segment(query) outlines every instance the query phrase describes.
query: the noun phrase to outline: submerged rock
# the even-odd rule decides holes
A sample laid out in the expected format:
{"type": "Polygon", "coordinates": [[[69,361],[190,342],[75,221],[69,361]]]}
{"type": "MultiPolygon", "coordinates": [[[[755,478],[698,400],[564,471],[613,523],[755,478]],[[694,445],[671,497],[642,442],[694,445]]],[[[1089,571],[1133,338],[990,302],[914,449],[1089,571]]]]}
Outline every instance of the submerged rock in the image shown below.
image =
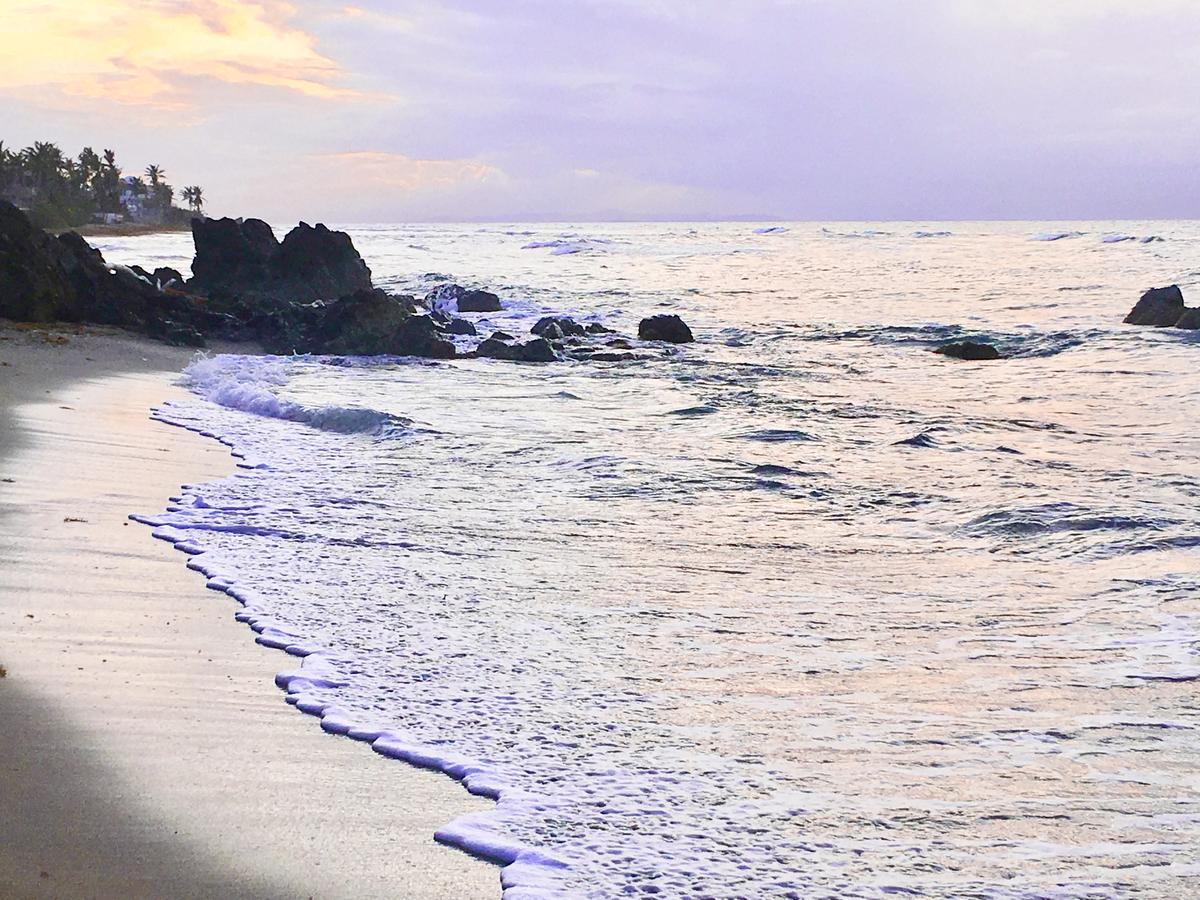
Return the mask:
{"type": "MultiPolygon", "coordinates": [[[[1175,326],[1188,311],[1184,304],[1182,292],[1177,284],[1161,288],[1151,288],[1143,294],[1136,305],[1123,320],[1125,324],[1159,327],[1175,326]]],[[[1186,325],[1182,327],[1195,327],[1186,325]]]]}
{"type": "Polygon", "coordinates": [[[449,334],[464,336],[474,336],[478,333],[474,324],[464,319],[456,318],[450,321],[444,328],[449,334]]]}
{"type": "Polygon", "coordinates": [[[655,340],[673,343],[686,343],[695,341],[693,335],[689,328],[678,315],[665,315],[661,314],[642,319],[639,324],[638,335],[641,340],[655,340]]]}
{"type": "Polygon", "coordinates": [[[999,360],[1003,356],[993,344],[968,341],[963,341],[948,344],[935,348],[933,352],[960,360],[981,361],[999,360]]]}

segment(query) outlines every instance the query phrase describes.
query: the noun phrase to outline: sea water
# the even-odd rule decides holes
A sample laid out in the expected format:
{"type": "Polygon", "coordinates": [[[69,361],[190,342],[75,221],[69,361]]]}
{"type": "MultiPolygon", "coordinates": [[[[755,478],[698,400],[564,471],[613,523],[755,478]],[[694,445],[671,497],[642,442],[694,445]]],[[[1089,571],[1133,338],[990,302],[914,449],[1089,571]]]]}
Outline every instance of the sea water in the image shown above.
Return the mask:
{"type": "MultiPolygon", "coordinates": [[[[144,517],[223,592],[264,643],[294,655],[277,680],[300,710],[390,756],[442,770],[497,803],[492,811],[446,824],[438,839],[502,862],[507,897],[1176,897],[1200,895],[1200,401],[1200,334],[1120,324],[1144,288],[1178,282],[1200,303],[1200,227],[1198,223],[952,223],[371,226],[348,228],[380,286],[420,294],[449,279],[497,291],[506,311],[472,316],[482,332],[525,333],[540,314],[563,313],[633,334],[642,315],[680,313],[699,340],[637,362],[520,364],[490,360],[201,357],[181,377],[196,399],[164,406],[156,416],[228,443],[243,467],[226,481],[185,486],[166,512],[144,517]],[[957,338],[994,341],[1008,359],[960,363],[929,351],[957,338]]],[[[110,261],[187,267],[189,236],[105,240],[110,261]]]]}

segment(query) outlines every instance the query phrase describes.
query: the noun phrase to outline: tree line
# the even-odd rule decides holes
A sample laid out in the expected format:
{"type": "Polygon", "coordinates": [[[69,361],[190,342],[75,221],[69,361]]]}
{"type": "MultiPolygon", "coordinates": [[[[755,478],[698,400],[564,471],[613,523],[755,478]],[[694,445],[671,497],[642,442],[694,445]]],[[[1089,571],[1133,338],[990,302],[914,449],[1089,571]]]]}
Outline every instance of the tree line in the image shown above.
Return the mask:
{"type": "MultiPolygon", "coordinates": [[[[124,178],[113,150],[105,149],[100,155],[87,146],[74,158],[67,156],[55,143],[39,141],[21,150],[10,150],[0,140],[0,197],[29,210],[31,218],[43,228],[64,228],[84,225],[102,217],[97,214],[116,214],[128,220],[170,224],[186,222],[189,214],[175,206],[175,189],[165,181],[166,172],[160,165],[152,164],[136,177],[124,178]]],[[[179,195],[192,213],[201,214],[204,205],[203,189],[196,184],[182,189],[179,195]]]]}

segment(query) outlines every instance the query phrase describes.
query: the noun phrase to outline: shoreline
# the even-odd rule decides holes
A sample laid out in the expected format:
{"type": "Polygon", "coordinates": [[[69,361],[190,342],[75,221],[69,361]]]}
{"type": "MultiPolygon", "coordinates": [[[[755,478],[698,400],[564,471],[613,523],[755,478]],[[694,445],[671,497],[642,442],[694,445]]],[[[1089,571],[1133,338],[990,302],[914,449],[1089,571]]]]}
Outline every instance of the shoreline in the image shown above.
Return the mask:
{"type": "Polygon", "coordinates": [[[114,225],[98,224],[90,224],[71,228],[61,229],[58,233],[73,231],[83,237],[138,236],[171,233],[186,233],[191,231],[191,225],[156,225],[137,223],[119,223],[114,225]]]}
{"type": "Polygon", "coordinates": [[[184,392],[170,383],[194,353],[103,328],[17,328],[0,321],[0,543],[6,563],[0,577],[0,713],[10,725],[0,735],[0,894],[7,896],[310,896],[496,897],[501,893],[497,867],[436,843],[433,832],[461,815],[492,808],[442,776],[393,762],[347,739],[327,734],[288,705],[272,680],[286,664],[275,651],[255,644],[235,617],[236,604],[209,590],[172,549],[126,518],[129,513],[157,513],[183,482],[223,477],[236,470],[226,447],[149,418],[149,406],[184,392]]]}

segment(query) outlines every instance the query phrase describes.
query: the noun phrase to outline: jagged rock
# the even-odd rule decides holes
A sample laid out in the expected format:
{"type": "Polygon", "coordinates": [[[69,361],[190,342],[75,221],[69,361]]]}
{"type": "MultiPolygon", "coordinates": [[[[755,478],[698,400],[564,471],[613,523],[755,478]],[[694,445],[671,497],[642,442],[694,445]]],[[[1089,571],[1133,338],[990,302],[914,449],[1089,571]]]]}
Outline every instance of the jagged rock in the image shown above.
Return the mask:
{"type": "Polygon", "coordinates": [[[549,362],[557,360],[558,356],[550,342],[540,336],[521,344],[509,344],[494,338],[483,340],[473,353],[478,357],[527,362],[549,362]]]}
{"type": "Polygon", "coordinates": [[[498,296],[493,293],[483,290],[469,289],[454,283],[440,285],[426,295],[425,300],[430,309],[445,313],[492,312],[501,311],[502,307],[498,296]]]}
{"type": "Polygon", "coordinates": [[[474,324],[464,319],[455,318],[451,320],[446,327],[447,332],[454,335],[470,336],[474,336],[478,333],[474,324]]]}
{"type": "Polygon", "coordinates": [[[1174,326],[1186,312],[1183,295],[1177,284],[1162,288],[1152,288],[1143,294],[1136,305],[1123,320],[1125,324],[1165,327],[1174,326]]]}
{"type": "Polygon", "coordinates": [[[548,316],[539,319],[531,329],[532,334],[552,340],[560,339],[569,336],[581,336],[585,334],[585,329],[569,317],[548,316]]]}
{"type": "Polygon", "coordinates": [[[606,346],[622,349],[631,349],[632,345],[629,341],[623,338],[614,338],[605,342],[606,346]]]}
{"type": "Polygon", "coordinates": [[[695,341],[693,335],[689,328],[678,315],[664,315],[660,314],[643,319],[639,322],[638,335],[641,340],[656,340],[674,343],[686,343],[695,341]]]}
{"type": "Polygon", "coordinates": [[[601,351],[590,354],[589,359],[594,361],[607,362],[620,362],[638,359],[639,358],[636,354],[629,352],[601,351]]]}
{"type": "Polygon", "coordinates": [[[590,335],[615,333],[613,330],[606,327],[599,323],[588,323],[585,327],[585,331],[590,335]]]}
{"type": "Polygon", "coordinates": [[[370,271],[355,249],[349,236],[320,224],[314,227],[301,222],[279,243],[268,224],[258,219],[196,219],[191,220],[196,252],[192,267],[194,277],[186,284],[190,290],[211,295],[236,296],[252,307],[264,298],[299,303],[331,299],[371,289],[370,271]]]}
{"type": "Polygon", "coordinates": [[[491,340],[504,341],[509,341],[514,340],[514,336],[506,332],[497,330],[491,336],[491,340]]]}
{"type": "Polygon", "coordinates": [[[257,287],[270,281],[269,262],[280,246],[269,224],[259,219],[236,220],[231,218],[211,219],[193,218],[191,225],[195,249],[192,284],[195,289],[207,291],[222,290],[242,290],[248,285],[257,287]]]}
{"type": "Polygon", "coordinates": [[[1001,355],[997,348],[991,344],[968,341],[962,341],[948,344],[935,348],[933,352],[957,359],[975,361],[986,361],[1000,359],[1001,355]]]}

